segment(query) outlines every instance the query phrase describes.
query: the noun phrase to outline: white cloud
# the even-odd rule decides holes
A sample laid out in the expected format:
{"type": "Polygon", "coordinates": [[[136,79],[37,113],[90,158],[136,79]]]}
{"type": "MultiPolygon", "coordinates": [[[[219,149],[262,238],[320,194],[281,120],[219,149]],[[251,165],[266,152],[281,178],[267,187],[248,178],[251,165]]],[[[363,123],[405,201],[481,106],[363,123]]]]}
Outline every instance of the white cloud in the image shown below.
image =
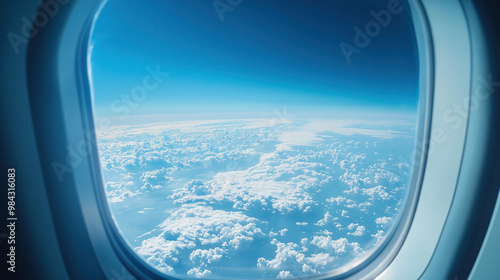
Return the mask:
{"type": "Polygon", "coordinates": [[[332,215],[328,212],[327,211],[324,215],[323,219],[320,220],[313,225],[322,226],[324,226],[328,224],[328,222],[333,221],[334,219],[332,215]]]}
{"type": "Polygon", "coordinates": [[[381,225],[385,225],[389,224],[392,219],[391,217],[387,217],[383,216],[385,217],[378,217],[376,220],[376,224],[381,225]]]}
{"type": "Polygon", "coordinates": [[[370,196],[370,200],[379,199],[387,200],[388,199],[392,197],[386,190],[387,190],[387,188],[383,186],[379,185],[371,188],[366,188],[362,189],[362,193],[365,195],[366,195],[370,196]]]}
{"type": "Polygon", "coordinates": [[[303,264],[302,267],[302,272],[306,274],[314,274],[318,273],[317,270],[312,268],[311,265],[305,264],[303,264]]]}
{"type": "Polygon", "coordinates": [[[222,249],[218,247],[214,248],[212,248],[207,250],[199,249],[192,251],[189,258],[193,263],[198,264],[204,265],[213,263],[221,259],[225,253],[225,250],[222,249]]]}
{"type": "Polygon", "coordinates": [[[330,178],[326,175],[316,171],[324,168],[323,164],[305,161],[299,157],[287,157],[275,152],[263,154],[257,164],[243,171],[218,172],[212,179],[203,183],[198,180],[194,188],[192,182],[175,191],[172,197],[178,205],[196,201],[205,201],[210,202],[217,201],[221,202],[230,201],[235,209],[248,210],[254,207],[270,206],[280,212],[285,213],[295,210],[300,210],[307,212],[315,203],[308,189],[313,188],[318,188],[330,178]],[[282,176],[291,176],[287,181],[279,180],[282,176]]]}
{"type": "Polygon", "coordinates": [[[314,264],[315,267],[320,267],[324,268],[328,265],[334,261],[334,257],[332,257],[327,253],[320,253],[318,254],[312,254],[310,258],[309,256],[308,259],[309,263],[314,264]]]}
{"type": "Polygon", "coordinates": [[[351,230],[358,226],[360,224],[355,223],[357,224],[352,223],[350,224],[346,227],[350,230],[351,230]]]}
{"type": "Polygon", "coordinates": [[[334,233],[328,230],[325,229],[320,231],[316,234],[331,235],[334,233]]]}
{"type": "Polygon", "coordinates": [[[146,183],[143,188],[144,189],[158,189],[162,188],[166,184],[173,180],[173,178],[167,175],[171,173],[164,167],[160,168],[162,169],[156,169],[152,171],[147,171],[143,173],[142,174],[140,178],[142,181],[146,183]]]}
{"type": "Polygon", "coordinates": [[[365,226],[357,226],[355,231],[354,232],[350,232],[346,233],[349,235],[356,236],[363,236],[365,232],[366,229],[365,226]]]}
{"type": "Polygon", "coordinates": [[[167,240],[161,236],[157,236],[143,241],[141,246],[137,249],[137,253],[144,258],[149,262],[159,269],[168,271],[173,270],[172,266],[174,266],[178,261],[177,255],[179,254],[180,250],[187,249],[192,249],[197,245],[193,242],[182,241],[176,240],[167,240]]]}
{"type": "MultiPolygon", "coordinates": [[[[188,253],[190,259],[193,263],[204,265],[220,260],[228,249],[237,250],[244,246],[249,245],[253,240],[254,236],[263,235],[261,231],[256,225],[257,219],[249,217],[239,212],[228,212],[220,210],[215,210],[207,206],[198,205],[182,208],[176,211],[158,227],[162,230],[161,234],[144,240],[141,245],[136,249],[138,254],[142,256],[148,261],[156,266],[161,266],[164,264],[172,266],[178,262],[178,258],[185,254],[184,252],[188,253]],[[215,247],[207,250],[196,249],[197,244],[213,246],[215,247]]],[[[192,270],[192,274],[197,277],[196,275],[204,275],[209,272],[192,270]]]]}
{"type": "Polygon", "coordinates": [[[376,239],[376,243],[379,244],[383,239],[385,235],[385,232],[382,230],[378,230],[376,234],[374,234],[370,235],[376,239]]]}
{"type": "Polygon", "coordinates": [[[213,274],[212,273],[211,271],[206,269],[202,271],[200,268],[197,267],[192,269],[187,272],[187,275],[192,276],[198,278],[204,278],[209,277],[213,274]]]}
{"type": "Polygon", "coordinates": [[[123,202],[126,198],[135,196],[140,194],[142,193],[138,191],[134,191],[130,190],[135,188],[133,182],[118,183],[112,182],[107,182],[105,185],[108,201],[111,203],[123,202]]]}
{"type": "Polygon", "coordinates": [[[313,119],[306,125],[306,129],[316,132],[323,132],[327,131],[342,135],[364,135],[377,138],[388,139],[401,136],[407,136],[396,130],[386,129],[373,129],[359,128],[359,126],[366,126],[383,125],[383,123],[372,122],[368,121],[356,120],[335,120],[317,119],[313,119]]]}
{"type": "Polygon", "coordinates": [[[196,238],[202,245],[209,244],[228,244],[237,249],[245,243],[251,243],[254,235],[261,235],[263,234],[256,224],[259,220],[247,216],[241,212],[231,212],[220,210],[215,210],[211,207],[200,205],[187,206],[172,213],[171,217],[164,221],[160,226],[164,231],[173,234],[179,234],[183,237],[191,239],[196,238]]]}
{"type": "Polygon", "coordinates": [[[340,205],[340,203],[345,202],[347,199],[344,197],[339,196],[337,197],[332,197],[326,200],[327,202],[332,203],[336,202],[337,205],[340,205]]]}
{"type": "Polygon", "coordinates": [[[331,236],[314,236],[312,241],[311,243],[316,246],[322,249],[328,250],[329,251],[333,250],[335,253],[339,254],[346,253],[346,246],[348,245],[348,241],[347,238],[341,238],[334,240],[333,240],[331,236]]]}
{"type": "MultiPolygon", "coordinates": [[[[326,252],[313,253],[309,256],[306,256],[308,240],[304,237],[301,241],[302,249],[299,245],[292,242],[284,243],[275,239],[270,243],[276,245],[275,258],[269,260],[262,257],[258,259],[257,266],[261,268],[267,268],[284,271],[288,271],[291,273],[297,273],[301,272],[306,273],[316,273],[321,270],[325,270],[327,268],[335,261],[335,257],[330,255],[330,253],[326,252]]],[[[345,243],[344,248],[352,245],[345,243]]],[[[315,241],[313,241],[312,245],[315,245],[315,241]]]]}
{"type": "Polygon", "coordinates": [[[279,279],[286,279],[293,278],[293,274],[289,271],[282,270],[277,276],[276,278],[279,279]]]}
{"type": "Polygon", "coordinates": [[[275,239],[270,243],[276,245],[277,248],[275,252],[276,254],[274,259],[270,260],[263,258],[259,258],[257,262],[257,267],[267,267],[275,269],[280,269],[294,266],[298,263],[303,263],[305,259],[305,255],[301,251],[298,245],[294,243],[284,243],[280,242],[275,239]]]}
{"type": "Polygon", "coordinates": [[[284,132],[279,136],[278,140],[282,142],[282,149],[292,149],[289,147],[299,145],[304,146],[304,145],[308,146],[319,142],[323,140],[322,138],[318,137],[316,132],[310,131],[304,130],[306,131],[288,131],[284,132]]]}
{"type": "Polygon", "coordinates": [[[358,204],[358,208],[362,211],[366,212],[369,209],[367,208],[373,205],[373,203],[366,201],[367,202],[363,202],[358,204]]]}
{"type": "Polygon", "coordinates": [[[348,212],[349,211],[344,210],[342,210],[341,215],[343,217],[349,218],[348,214],[347,216],[348,212]]]}
{"type": "MultiPolygon", "coordinates": [[[[314,120],[301,123],[287,122],[271,127],[268,120],[218,121],[185,122],[113,128],[99,135],[99,148],[108,199],[118,211],[113,214],[128,213],[140,213],[144,221],[129,221],[130,225],[119,225],[123,231],[127,226],[149,230],[132,241],[138,254],[159,270],[174,276],[203,278],[220,276],[214,266],[232,265],[236,263],[250,263],[280,277],[300,277],[331,270],[371,248],[368,234],[389,224],[405,191],[405,178],[395,174],[405,165],[392,160],[397,154],[389,156],[385,149],[392,151],[384,139],[395,139],[406,135],[390,128],[379,129],[381,125],[367,122],[314,120]],[[245,252],[256,244],[263,247],[258,251],[275,253],[248,260],[245,252]],[[345,141],[348,135],[365,135],[367,140],[345,141]],[[363,223],[377,217],[375,223],[363,223]],[[159,225],[158,217],[164,221],[159,225]],[[350,242],[347,237],[358,242],[350,242]]],[[[379,241],[386,232],[380,231],[370,236],[379,241]]]]}

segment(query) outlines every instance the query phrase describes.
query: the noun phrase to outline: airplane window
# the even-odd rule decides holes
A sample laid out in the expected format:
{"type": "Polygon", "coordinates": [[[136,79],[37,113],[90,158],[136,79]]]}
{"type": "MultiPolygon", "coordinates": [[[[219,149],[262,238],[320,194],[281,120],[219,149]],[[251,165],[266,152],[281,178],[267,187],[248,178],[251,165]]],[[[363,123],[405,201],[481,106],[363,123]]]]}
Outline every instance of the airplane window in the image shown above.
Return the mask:
{"type": "Polygon", "coordinates": [[[187,1],[157,0],[144,1],[108,0],[95,22],[90,42],[90,59],[94,112],[103,185],[116,227],[136,254],[153,268],[167,276],[185,279],[279,279],[327,275],[352,268],[381,250],[399,223],[412,187],[413,159],[417,153],[419,105],[419,60],[415,36],[409,11],[401,1],[261,0],[191,0],[187,1]]]}

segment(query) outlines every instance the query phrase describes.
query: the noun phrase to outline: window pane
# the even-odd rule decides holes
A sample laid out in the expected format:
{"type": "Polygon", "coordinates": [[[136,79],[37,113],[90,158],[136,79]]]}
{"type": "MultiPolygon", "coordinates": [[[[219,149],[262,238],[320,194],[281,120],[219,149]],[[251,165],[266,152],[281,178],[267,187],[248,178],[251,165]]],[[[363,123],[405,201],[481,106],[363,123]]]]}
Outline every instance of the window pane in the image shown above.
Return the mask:
{"type": "Polygon", "coordinates": [[[418,59],[414,32],[408,11],[397,1],[265,0],[239,1],[110,0],[99,15],[91,39],[91,66],[94,108],[103,183],[116,226],[133,250],[154,268],[168,275],[181,278],[254,279],[300,277],[329,272],[368,257],[381,247],[396,225],[407,198],[411,176],[411,156],[415,149],[419,95],[418,59]]]}

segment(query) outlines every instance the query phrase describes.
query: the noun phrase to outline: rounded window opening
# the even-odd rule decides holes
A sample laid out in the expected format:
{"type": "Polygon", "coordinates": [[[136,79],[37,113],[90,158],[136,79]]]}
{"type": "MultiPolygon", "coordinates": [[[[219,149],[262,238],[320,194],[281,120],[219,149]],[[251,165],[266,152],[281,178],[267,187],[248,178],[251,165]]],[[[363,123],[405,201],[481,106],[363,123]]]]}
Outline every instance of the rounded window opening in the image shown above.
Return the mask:
{"type": "Polygon", "coordinates": [[[119,1],[109,0],[98,16],[91,35],[90,61],[95,120],[103,183],[115,224],[130,247],[153,268],[168,276],[185,279],[265,279],[311,277],[349,269],[380,251],[397,226],[409,194],[417,136],[420,92],[417,44],[409,11],[400,1],[260,0],[119,1]]]}

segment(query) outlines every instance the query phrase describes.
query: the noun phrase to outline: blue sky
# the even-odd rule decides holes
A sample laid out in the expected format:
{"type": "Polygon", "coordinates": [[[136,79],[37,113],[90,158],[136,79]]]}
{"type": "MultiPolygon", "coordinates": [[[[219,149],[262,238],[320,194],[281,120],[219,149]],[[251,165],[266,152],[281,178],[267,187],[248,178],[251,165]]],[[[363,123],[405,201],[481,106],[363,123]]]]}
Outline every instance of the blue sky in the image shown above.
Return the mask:
{"type": "Polygon", "coordinates": [[[347,63],[339,45],[342,41],[353,44],[355,26],[363,27],[373,19],[369,11],[385,9],[388,1],[284,0],[245,0],[232,11],[224,14],[224,22],[219,19],[211,0],[152,0],[148,1],[110,0],[101,12],[92,35],[92,51],[91,62],[96,116],[118,115],[110,106],[140,84],[147,73],[145,67],[159,65],[162,71],[169,72],[170,76],[155,89],[149,92],[146,99],[130,110],[130,114],[257,113],[272,112],[273,108],[287,107],[289,113],[348,112],[380,111],[409,112],[415,114],[418,101],[418,60],[414,35],[406,12],[393,16],[390,24],[357,55],[353,55],[351,64],[347,63]]]}

